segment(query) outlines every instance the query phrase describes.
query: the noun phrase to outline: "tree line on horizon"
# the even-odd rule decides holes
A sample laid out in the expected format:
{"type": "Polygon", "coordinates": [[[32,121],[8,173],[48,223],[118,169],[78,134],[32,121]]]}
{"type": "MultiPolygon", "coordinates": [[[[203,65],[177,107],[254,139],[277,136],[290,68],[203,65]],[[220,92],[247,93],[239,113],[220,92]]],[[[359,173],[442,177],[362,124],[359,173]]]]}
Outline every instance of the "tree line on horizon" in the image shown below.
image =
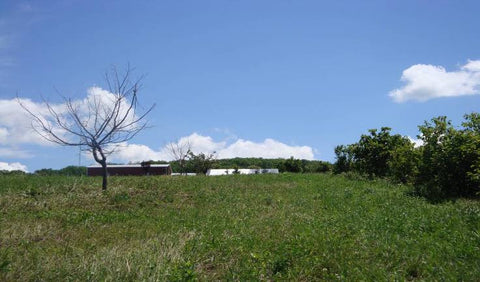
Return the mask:
{"type": "MultiPolygon", "coordinates": [[[[313,160],[295,159],[293,156],[287,159],[281,158],[272,159],[258,158],[240,158],[218,159],[209,160],[211,162],[205,165],[204,157],[202,158],[203,153],[199,153],[200,157],[187,160],[185,167],[186,171],[204,174],[206,173],[208,169],[222,169],[226,168],[241,169],[264,169],[275,168],[279,169],[279,172],[306,173],[320,173],[332,171],[333,165],[329,162],[317,160],[313,160]]],[[[178,161],[169,162],[172,167],[172,170],[180,172],[181,168],[178,161]]]]}
{"type": "MultiPolygon", "coordinates": [[[[205,174],[208,169],[233,168],[244,169],[260,169],[277,168],[281,172],[304,173],[322,173],[332,171],[333,167],[331,163],[325,161],[296,159],[292,157],[287,159],[279,158],[275,159],[253,158],[210,159],[205,157],[205,154],[201,153],[193,157],[186,160],[186,164],[182,168],[178,161],[148,161],[152,164],[170,164],[173,172],[182,173],[193,172],[199,174],[205,174]]],[[[79,176],[86,175],[86,166],[68,166],[61,169],[42,168],[33,172],[33,174],[43,176],[52,176],[56,175],[71,176],[79,176]]],[[[19,171],[1,171],[0,174],[25,174],[25,172],[19,171]]]]}

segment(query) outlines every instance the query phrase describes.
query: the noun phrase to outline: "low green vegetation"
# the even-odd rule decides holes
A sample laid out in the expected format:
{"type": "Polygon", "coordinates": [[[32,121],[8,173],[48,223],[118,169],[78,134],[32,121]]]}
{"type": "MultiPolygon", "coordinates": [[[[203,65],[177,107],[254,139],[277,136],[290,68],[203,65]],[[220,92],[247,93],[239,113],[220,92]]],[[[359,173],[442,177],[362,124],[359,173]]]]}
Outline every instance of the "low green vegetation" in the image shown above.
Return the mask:
{"type": "Polygon", "coordinates": [[[433,204],[411,195],[409,186],[391,184],[382,180],[367,180],[327,174],[287,174],[274,175],[235,175],[216,177],[111,177],[110,190],[100,192],[101,178],[25,175],[0,175],[0,280],[52,280],[56,281],[73,280],[169,280],[174,281],[197,280],[298,280],[302,281],[321,280],[379,281],[390,280],[457,280],[476,281],[480,276],[480,202],[464,199],[433,204]]]}

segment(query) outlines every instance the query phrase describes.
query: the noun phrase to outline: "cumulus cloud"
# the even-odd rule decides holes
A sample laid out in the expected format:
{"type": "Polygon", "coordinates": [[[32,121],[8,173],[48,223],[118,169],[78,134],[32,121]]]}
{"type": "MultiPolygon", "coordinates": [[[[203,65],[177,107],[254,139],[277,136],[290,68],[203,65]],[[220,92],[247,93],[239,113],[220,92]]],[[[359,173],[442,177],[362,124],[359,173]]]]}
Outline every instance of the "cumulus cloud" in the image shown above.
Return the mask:
{"type": "MultiPolygon", "coordinates": [[[[35,144],[46,145],[49,143],[37,134],[32,127],[32,118],[20,105],[16,99],[9,100],[0,100],[0,145],[29,144],[35,144]]],[[[44,103],[38,103],[34,102],[29,99],[19,99],[20,102],[33,112],[42,115],[48,114],[48,109],[44,103]]],[[[57,109],[61,107],[60,105],[52,105],[57,109]]]]}
{"type": "Polygon", "coordinates": [[[453,71],[447,71],[444,67],[424,64],[420,64],[414,65],[403,71],[401,79],[405,84],[403,87],[392,91],[388,94],[394,101],[400,103],[412,100],[421,102],[440,97],[451,97],[469,95],[476,95],[480,94],[480,60],[469,60],[465,65],[461,66],[459,70],[453,71]]]}
{"type": "MultiPolygon", "coordinates": [[[[314,159],[314,149],[308,146],[291,146],[272,139],[266,139],[262,142],[255,142],[247,140],[238,139],[232,143],[228,143],[225,141],[215,141],[209,136],[205,136],[194,133],[189,136],[180,138],[176,143],[183,144],[189,143],[194,153],[215,153],[216,157],[220,159],[224,158],[245,157],[278,158],[287,158],[292,157],[300,159],[314,159]]],[[[169,149],[170,143],[156,150],[144,145],[124,143],[117,147],[117,151],[111,156],[112,159],[123,162],[138,162],[148,160],[172,160],[173,157],[169,149]]]]}
{"type": "Polygon", "coordinates": [[[313,148],[306,146],[291,146],[272,139],[266,139],[262,142],[258,143],[246,140],[241,139],[220,150],[218,153],[219,158],[250,157],[275,158],[288,158],[292,156],[298,159],[313,159],[314,157],[313,148]]]}
{"type": "Polygon", "coordinates": [[[11,171],[18,170],[26,172],[28,172],[27,168],[28,167],[22,164],[17,162],[13,163],[0,162],[0,171],[2,170],[11,171]]]}
{"type": "Polygon", "coordinates": [[[209,136],[204,136],[194,133],[189,136],[181,138],[178,142],[181,144],[187,143],[187,142],[191,144],[191,148],[192,152],[197,153],[211,153],[213,152],[220,153],[218,152],[227,147],[227,141],[222,141],[216,142],[209,136]]]}
{"type": "Polygon", "coordinates": [[[409,136],[406,137],[413,143],[415,148],[417,148],[423,146],[424,143],[423,140],[419,139],[416,139],[409,136]]]}
{"type": "MultiPolygon", "coordinates": [[[[20,103],[36,115],[43,117],[43,122],[51,124],[54,132],[59,136],[67,140],[74,140],[75,136],[68,136],[66,131],[56,125],[45,102],[35,102],[29,99],[21,98],[20,99],[0,100],[0,145],[9,146],[15,146],[21,144],[53,145],[51,143],[40,136],[32,127],[33,118],[21,107],[20,103]]],[[[95,119],[89,117],[92,113],[92,105],[98,105],[98,111],[100,116],[114,106],[115,94],[98,87],[92,87],[87,90],[87,95],[84,99],[80,99],[71,101],[72,105],[77,109],[77,113],[84,122],[84,126],[88,128],[94,128],[95,119]]],[[[50,103],[51,108],[60,116],[67,114],[67,107],[66,103],[50,103]]],[[[120,112],[125,114],[129,104],[125,101],[120,107],[120,112]]],[[[127,122],[136,118],[131,112],[127,117],[127,122]]]]}
{"type": "MultiPolygon", "coordinates": [[[[111,154],[110,159],[116,161],[127,163],[128,162],[138,162],[152,160],[170,160],[172,158],[166,149],[164,148],[158,151],[156,151],[145,145],[139,144],[129,144],[125,142],[115,146],[114,154],[111,154]]],[[[93,158],[89,154],[88,157],[93,158]]]]}
{"type": "MultiPolygon", "coordinates": [[[[102,120],[106,119],[106,113],[111,113],[115,105],[117,99],[117,95],[110,92],[99,87],[94,86],[88,89],[86,98],[72,102],[73,106],[77,108],[77,112],[84,124],[85,127],[93,131],[95,124],[95,119],[90,118],[93,116],[98,115],[101,121],[102,120]]],[[[119,109],[119,116],[127,116],[125,123],[133,122],[137,117],[135,116],[133,111],[128,111],[129,105],[129,101],[124,98],[121,102],[119,109]]]]}

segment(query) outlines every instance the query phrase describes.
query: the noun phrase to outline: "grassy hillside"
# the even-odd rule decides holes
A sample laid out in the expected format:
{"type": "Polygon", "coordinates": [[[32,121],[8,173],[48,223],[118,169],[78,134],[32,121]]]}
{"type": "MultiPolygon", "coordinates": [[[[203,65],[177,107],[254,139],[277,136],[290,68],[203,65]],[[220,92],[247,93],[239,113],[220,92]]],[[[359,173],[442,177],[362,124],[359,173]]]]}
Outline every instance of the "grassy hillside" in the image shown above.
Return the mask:
{"type": "Polygon", "coordinates": [[[212,177],[112,177],[109,192],[100,192],[101,179],[68,177],[0,176],[0,280],[184,280],[188,279],[211,280],[338,280],[392,280],[397,279],[476,280],[480,279],[480,202],[464,200],[433,205],[419,198],[406,196],[406,187],[379,182],[349,180],[340,176],[284,174],[212,177]]]}

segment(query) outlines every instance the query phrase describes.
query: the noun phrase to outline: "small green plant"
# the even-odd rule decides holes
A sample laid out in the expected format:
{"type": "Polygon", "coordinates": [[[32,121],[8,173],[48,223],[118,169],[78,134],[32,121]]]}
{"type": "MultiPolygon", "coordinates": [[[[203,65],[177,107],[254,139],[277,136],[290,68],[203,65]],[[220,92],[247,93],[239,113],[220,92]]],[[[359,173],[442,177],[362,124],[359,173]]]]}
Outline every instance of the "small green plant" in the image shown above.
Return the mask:
{"type": "Polygon", "coordinates": [[[5,273],[9,271],[10,270],[9,266],[11,263],[11,261],[9,257],[10,253],[10,249],[6,248],[3,253],[0,253],[0,273],[3,272],[5,273]]]}
{"type": "Polygon", "coordinates": [[[31,197],[36,198],[39,194],[40,196],[40,191],[39,193],[38,189],[35,188],[31,188],[25,192],[25,195],[31,197]]]}
{"type": "Polygon", "coordinates": [[[129,201],[130,199],[130,195],[126,192],[123,192],[115,194],[111,197],[111,203],[114,204],[118,204],[129,201]]]}
{"type": "Polygon", "coordinates": [[[271,264],[271,274],[274,275],[282,273],[284,273],[287,271],[290,264],[290,260],[288,258],[282,257],[277,257],[279,258],[275,258],[271,264]]]}
{"type": "Polygon", "coordinates": [[[195,271],[195,267],[194,264],[189,261],[181,263],[175,265],[172,269],[171,273],[169,273],[168,278],[169,281],[195,281],[197,276],[195,271]]]}
{"type": "Polygon", "coordinates": [[[265,205],[270,206],[274,203],[274,201],[272,197],[268,197],[264,199],[265,205]]]}

